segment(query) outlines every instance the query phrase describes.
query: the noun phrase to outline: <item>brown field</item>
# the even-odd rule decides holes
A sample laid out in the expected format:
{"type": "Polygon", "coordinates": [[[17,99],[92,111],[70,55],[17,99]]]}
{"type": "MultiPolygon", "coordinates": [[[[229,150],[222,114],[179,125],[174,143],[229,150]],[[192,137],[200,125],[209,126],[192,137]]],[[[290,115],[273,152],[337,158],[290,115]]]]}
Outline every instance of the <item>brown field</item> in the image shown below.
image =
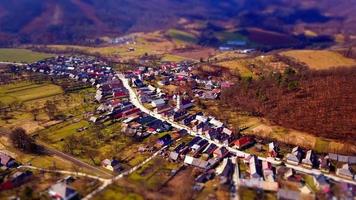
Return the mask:
{"type": "MultiPolygon", "coordinates": [[[[164,55],[168,52],[173,51],[177,47],[177,43],[164,38],[161,32],[157,32],[143,33],[136,33],[131,35],[136,36],[136,44],[123,44],[115,45],[91,46],[69,45],[55,45],[39,46],[37,48],[52,51],[66,52],[77,51],[94,55],[98,54],[105,57],[112,58],[118,58],[122,60],[135,59],[145,54],[154,55],[164,55]],[[129,48],[134,48],[134,51],[129,51],[128,52],[129,48]]],[[[183,54],[181,57],[185,57],[183,54]]],[[[172,60],[172,57],[168,58],[172,60]]],[[[179,59],[177,57],[173,59],[179,59]]]]}
{"type": "Polygon", "coordinates": [[[247,62],[243,60],[232,60],[230,61],[226,61],[218,63],[217,64],[223,67],[225,67],[233,71],[237,71],[242,77],[254,77],[254,75],[252,71],[247,67],[247,62]]]}
{"type": "Polygon", "coordinates": [[[281,54],[295,59],[300,62],[304,63],[310,67],[311,69],[315,69],[319,70],[322,69],[326,69],[334,67],[349,66],[354,66],[356,65],[356,61],[353,59],[344,57],[344,56],[336,52],[325,50],[291,50],[293,51],[288,51],[281,53],[281,54]]]}
{"type": "Polygon", "coordinates": [[[211,48],[206,48],[200,47],[198,48],[193,48],[177,49],[172,51],[171,53],[174,55],[175,55],[192,59],[197,60],[198,60],[201,58],[206,59],[214,55],[215,54],[215,50],[211,48]]]}
{"type": "Polygon", "coordinates": [[[246,35],[250,41],[251,41],[258,44],[270,46],[281,46],[282,43],[283,47],[285,45],[294,45],[298,43],[298,41],[289,35],[265,30],[256,28],[250,28],[246,30],[246,35]]]}

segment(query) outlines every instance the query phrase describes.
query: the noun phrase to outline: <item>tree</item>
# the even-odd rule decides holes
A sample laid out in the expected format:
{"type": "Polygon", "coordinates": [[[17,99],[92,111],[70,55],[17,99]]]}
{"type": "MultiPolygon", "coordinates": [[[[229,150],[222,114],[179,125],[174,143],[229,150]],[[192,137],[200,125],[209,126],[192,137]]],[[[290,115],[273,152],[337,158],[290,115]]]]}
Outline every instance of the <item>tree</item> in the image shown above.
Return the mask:
{"type": "Polygon", "coordinates": [[[39,110],[38,108],[33,108],[31,111],[32,114],[35,122],[36,121],[38,120],[39,110]]]}
{"type": "Polygon", "coordinates": [[[43,151],[42,147],[36,144],[33,138],[26,134],[26,131],[22,128],[17,128],[13,130],[10,135],[10,139],[14,147],[19,149],[22,151],[29,153],[34,153],[38,154],[39,153],[43,153],[43,151]]]}
{"type": "Polygon", "coordinates": [[[64,141],[64,146],[63,144],[64,150],[64,151],[69,153],[73,155],[74,155],[74,151],[78,146],[78,138],[76,136],[72,135],[68,136],[64,141]]]}
{"type": "Polygon", "coordinates": [[[21,195],[21,199],[35,199],[34,196],[35,198],[35,193],[34,195],[32,187],[26,186],[21,195]]]}
{"type": "Polygon", "coordinates": [[[99,153],[100,152],[96,149],[90,148],[91,147],[86,147],[84,151],[85,151],[85,155],[88,156],[95,166],[97,164],[95,160],[95,155],[96,157],[99,153]]]}
{"type": "Polygon", "coordinates": [[[50,100],[46,101],[45,106],[45,110],[49,117],[51,121],[52,120],[54,119],[56,114],[58,113],[58,109],[56,105],[53,101],[48,101],[50,100]]]}

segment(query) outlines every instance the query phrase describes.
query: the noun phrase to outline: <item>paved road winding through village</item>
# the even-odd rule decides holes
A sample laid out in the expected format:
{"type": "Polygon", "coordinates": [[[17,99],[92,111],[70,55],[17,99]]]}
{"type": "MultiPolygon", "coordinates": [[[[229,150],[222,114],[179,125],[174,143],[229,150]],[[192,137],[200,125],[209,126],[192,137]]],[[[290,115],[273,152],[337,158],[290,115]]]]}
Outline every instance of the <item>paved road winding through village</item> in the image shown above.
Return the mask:
{"type": "MultiPolygon", "coordinates": [[[[238,150],[230,147],[227,145],[221,144],[211,140],[203,135],[199,134],[188,127],[177,123],[171,120],[166,118],[159,114],[153,112],[148,109],[142,105],[133,89],[129,84],[129,82],[127,78],[125,78],[123,74],[118,74],[119,79],[122,81],[124,86],[129,92],[130,99],[131,103],[141,110],[141,111],[150,115],[156,118],[169,123],[174,127],[179,129],[183,129],[187,130],[190,135],[194,136],[198,136],[210,142],[215,144],[219,147],[223,146],[238,157],[246,157],[250,155],[250,154],[238,150]]],[[[304,168],[300,166],[290,165],[286,164],[286,166],[295,170],[298,171],[309,174],[315,175],[322,174],[321,170],[315,169],[310,169],[304,168]]],[[[355,181],[336,176],[337,175],[329,174],[323,174],[327,177],[336,181],[349,183],[350,184],[356,185],[355,181]]],[[[279,165],[284,163],[281,161],[277,161],[273,159],[261,157],[258,157],[258,159],[263,161],[267,161],[273,164],[279,165]]]]}

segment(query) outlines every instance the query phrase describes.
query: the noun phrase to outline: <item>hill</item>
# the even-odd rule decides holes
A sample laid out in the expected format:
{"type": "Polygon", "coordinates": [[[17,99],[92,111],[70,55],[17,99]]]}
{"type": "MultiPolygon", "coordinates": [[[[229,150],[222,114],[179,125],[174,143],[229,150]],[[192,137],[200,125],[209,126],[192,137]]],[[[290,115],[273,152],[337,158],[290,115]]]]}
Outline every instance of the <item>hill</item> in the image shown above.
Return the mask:
{"type": "Polygon", "coordinates": [[[248,111],[252,115],[265,117],[275,124],[285,127],[310,133],[317,136],[345,141],[355,140],[356,121],[356,95],[354,86],[356,85],[356,68],[338,68],[334,69],[313,71],[309,70],[302,71],[298,73],[291,69],[286,69],[284,73],[280,74],[277,73],[259,80],[241,80],[234,88],[224,91],[221,98],[221,100],[232,107],[236,107],[243,111],[248,111]]]}
{"type": "MultiPolygon", "coordinates": [[[[201,33],[205,43],[210,36],[212,31],[222,31],[226,28],[246,28],[250,27],[259,28],[260,32],[250,31],[250,37],[260,39],[260,34],[265,33],[274,38],[283,35],[284,40],[294,43],[296,38],[289,38],[283,34],[298,35],[310,30],[317,35],[327,35],[332,36],[337,33],[352,35],[356,33],[355,23],[356,4],[351,0],[340,0],[336,6],[332,6],[334,1],[330,0],[323,1],[311,0],[294,1],[280,0],[227,0],[223,1],[207,0],[173,0],[169,1],[157,0],[138,0],[134,1],[124,0],[108,0],[104,2],[99,0],[22,0],[13,1],[9,0],[0,0],[0,45],[8,45],[22,43],[75,43],[94,42],[96,38],[103,35],[114,36],[134,32],[141,32],[173,28],[185,29],[187,24],[210,24],[210,26],[202,26],[194,31],[201,33]],[[186,24],[181,24],[183,18],[186,24]]],[[[212,44],[215,38],[210,38],[212,44]]]]}

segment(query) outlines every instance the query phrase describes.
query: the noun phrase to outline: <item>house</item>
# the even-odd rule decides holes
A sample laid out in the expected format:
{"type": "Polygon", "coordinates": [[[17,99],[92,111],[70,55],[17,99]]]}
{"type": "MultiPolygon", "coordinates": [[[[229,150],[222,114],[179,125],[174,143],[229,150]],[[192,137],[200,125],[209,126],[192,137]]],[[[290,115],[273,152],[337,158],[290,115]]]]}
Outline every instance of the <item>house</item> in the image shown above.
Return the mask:
{"type": "Polygon", "coordinates": [[[218,128],[223,126],[224,124],[220,121],[219,121],[214,118],[212,118],[209,122],[209,123],[218,128]]]}
{"type": "Polygon", "coordinates": [[[279,184],[276,182],[269,182],[256,179],[240,179],[239,185],[242,186],[246,187],[255,188],[262,190],[275,192],[278,191],[279,187],[279,184]]]}
{"type": "Polygon", "coordinates": [[[151,103],[152,106],[156,108],[157,107],[161,107],[165,105],[166,103],[164,99],[155,99],[157,100],[153,100],[151,103]]]}
{"type": "Polygon", "coordinates": [[[32,177],[33,173],[30,171],[20,172],[22,171],[18,171],[11,175],[10,177],[7,181],[3,182],[0,186],[0,191],[3,190],[14,189],[12,188],[17,187],[29,181],[32,177]]]}
{"type": "Polygon", "coordinates": [[[204,150],[204,149],[209,143],[207,140],[203,139],[198,142],[199,143],[194,144],[191,148],[193,152],[197,155],[198,154],[203,150],[204,150]]]}
{"type": "Polygon", "coordinates": [[[291,177],[292,177],[294,173],[292,168],[290,168],[283,166],[279,166],[278,168],[277,166],[276,174],[285,180],[287,180],[291,177]]]}
{"type": "Polygon", "coordinates": [[[262,168],[264,181],[265,180],[269,182],[274,182],[274,173],[273,171],[270,163],[266,161],[262,161],[262,168]]]}
{"type": "Polygon", "coordinates": [[[173,151],[171,152],[170,153],[169,158],[174,161],[178,160],[179,156],[179,153],[178,153],[174,151],[173,151]]]}
{"type": "Polygon", "coordinates": [[[143,82],[139,79],[135,79],[133,82],[135,87],[136,86],[137,88],[144,87],[145,86],[143,82]]]}
{"type": "Polygon", "coordinates": [[[170,106],[165,104],[166,105],[156,107],[154,110],[154,112],[159,114],[171,111],[172,110],[174,109],[170,106]]]}
{"type": "Polygon", "coordinates": [[[234,165],[229,157],[228,159],[227,157],[227,161],[225,166],[223,170],[220,175],[220,183],[223,184],[227,184],[231,182],[232,181],[232,177],[234,172],[234,165]]]}
{"type": "Polygon", "coordinates": [[[186,145],[190,148],[195,144],[201,140],[202,140],[202,138],[198,136],[195,137],[186,145]]]}
{"type": "Polygon", "coordinates": [[[214,177],[214,173],[208,172],[204,173],[203,173],[198,176],[195,180],[197,183],[204,183],[210,180],[214,177]]]}
{"type": "Polygon", "coordinates": [[[17,164],[15,160],[8,155],[4,153],[0,152],[0,166],[4,166],[8,168],[15,167],[16,167],[16,163],[17,164]]]}
{"type": "Polygon", "coordinates": [[[322,172],[327,173],[329,173],[330,169],[330,163],[329,156],[324,156],[323,158],[319,158],[319,164],[320,162],[319,168],[322,172]]]}
{"type": "Polygon", "coordinates": [[[183,119],[187,115],[187,111],[183,110],[181,110],[173,112],[171,116],[169,116],[170,119],[174,121],[178,121],[183,119]]]}
{"type": "Polygon", "coordinates": [[[217,146],[213,143],[209,143],[211,144],[207,146],[203,152],[203,154],[205,154],[209,157],[210,157],[214,154],[213,153],[217,148],[217,146]]]}
{"type": "Polygon", "coordinates": [[[290,164],[297,165],[298,165],[302,156],[302,153],[300,148],[298,147],[294,147],[291,153],[288,153],[286,156],[286,162],[290,164]]]}
{"type": "Polygon", "coordinates": [[[102,166],[107,169],[111,171],[117,172],[120,171],[121,167],[121,166],[118,160],[114,159],[112,160],[106,159],[102,161],[102,166]]]}
{"type": "Polygon", "coordinates": [[[327,179],[323,174],[318,175],[317,177],[313,176],[313,180],[315,185],[318,189],[319,190],[323,192],[323,193],[327,193],[330,192],[330,184],[327,179]]]}
{"type": "Polygon", "coordinates": [[[17,187],[28,181],[32,178],[33,173],[31,171],[27,171],[23,172],[19,171],[15,173],[11,176],[11,182],[14,187],[17,187]]]}
{"type": "Polygon", "coordinates": [[[349,164],[343,164],[341,168],[337,168],[336,171],[336,175],[340,176],[341,177],[349,179],[353,179],[353,174],[350,169],[349,164]]]}
{"type": "Polygon", "coordinates": [[[312,168],[314,161],[314,157],[312,151],[313,150],[308,150],[306,154],[306,157],[302,160],[302,164],[303,166],[308,168],[312,168]]]}
{"type": "Polygon", "coordinates": [[[208,167],[209,163],[207,161],[192,157],[192,156],[187,155],[186,157],[185,155],[184,163],[187,164],[197,167],[204,169],[206,169],[208,167]]]}
{"type": "Polygon", "coordinates": [[[168,134],[166,134],[164,135],[157,140],[156,145],[156,146],[160,148],[161,147],[162,147],[171,143],[171,136],[168,134]]]}
{"type": "Polygon", "coordinates": [[[274,158],[278,156],[277,148],[274,143],[275,142],[272,142],[268,144],[268,156],[272,157],[274,158]]]}
{"type": "Polygon", "coordinates": [[[159,120],[156,120],[152,122],[146,125],[146,126],[150,127],[148,129],[148,131],[152,133],[157,132],[155,133],[159,132],[162,132],[167,131],[171,129],[171,125],[167,122],[159,120]]]}
{"type": "Polygon", "coordinates": [[[277,199],[295,200],[300,200],[301,198],[300,192],[290,190],[286,189],[279,189],[277,193],[277,199]]]}
{"type": "Polygon", "coordinates": [[[255,179],[259,179],[261,178],[260,173],[260,168],[258,164],[258,160],[257,157],[253,155],[253,156],[250,157],[249,162],[249,169],[250,177],[255,179]]]}
{"type": "Polygon", "coordinates": [[[33,174],[31,171],[28,171],[22,172],[19,171],[15,173],[12,176],[12,181],[11,179],[12,184],[16,187],[19,186],[24,183],[30,180],[33,174]]]}
{"type": "Polygon", "coordinates": [[[204,123],[208,121],[208,118],[202,115],[198,115],[197,113],[196,117],[196,121],[197,120],[202,123],[204,123]]]}
{"type": "Polygon", "coordinates": [[[78,198],[78,193],[73,189],[67,186],[68,185],[64,182],[59,182],[53,185],[49,188],[48,192],[51,198],[57,200],[70,200],[78,198]]]}
{"type": "Polygon", "coordinates": [[[188,99],[183,99],[182,100],[181,95],[178,95],[174,98],[176,98],[176,110],[187,109],[191,107],[193,107],[193,105],[194,105],[192,101],[188,99]]]}
{"type": "Polygon", "coordinates": [[[219,147],[221,148],[217,148],[213,153],[214,157],[217,158],[221,158],[219,159],[223,158],[228,155],[229,151],[224,147],[219,147]]]}
{"type": "Polygon", "coordinates": [[[245,136],[242,137],[236,140],[232,143],[232,147],[238,149],[242,149],[250,145],[254,144],[254,140],[252,138],[245,136]]]}
{"type": "Polygon", "coordinates": [[[222,132],[230,136],[232,135],[232,131],[231,130],[227,128],[223,128],[222,132]]]}

